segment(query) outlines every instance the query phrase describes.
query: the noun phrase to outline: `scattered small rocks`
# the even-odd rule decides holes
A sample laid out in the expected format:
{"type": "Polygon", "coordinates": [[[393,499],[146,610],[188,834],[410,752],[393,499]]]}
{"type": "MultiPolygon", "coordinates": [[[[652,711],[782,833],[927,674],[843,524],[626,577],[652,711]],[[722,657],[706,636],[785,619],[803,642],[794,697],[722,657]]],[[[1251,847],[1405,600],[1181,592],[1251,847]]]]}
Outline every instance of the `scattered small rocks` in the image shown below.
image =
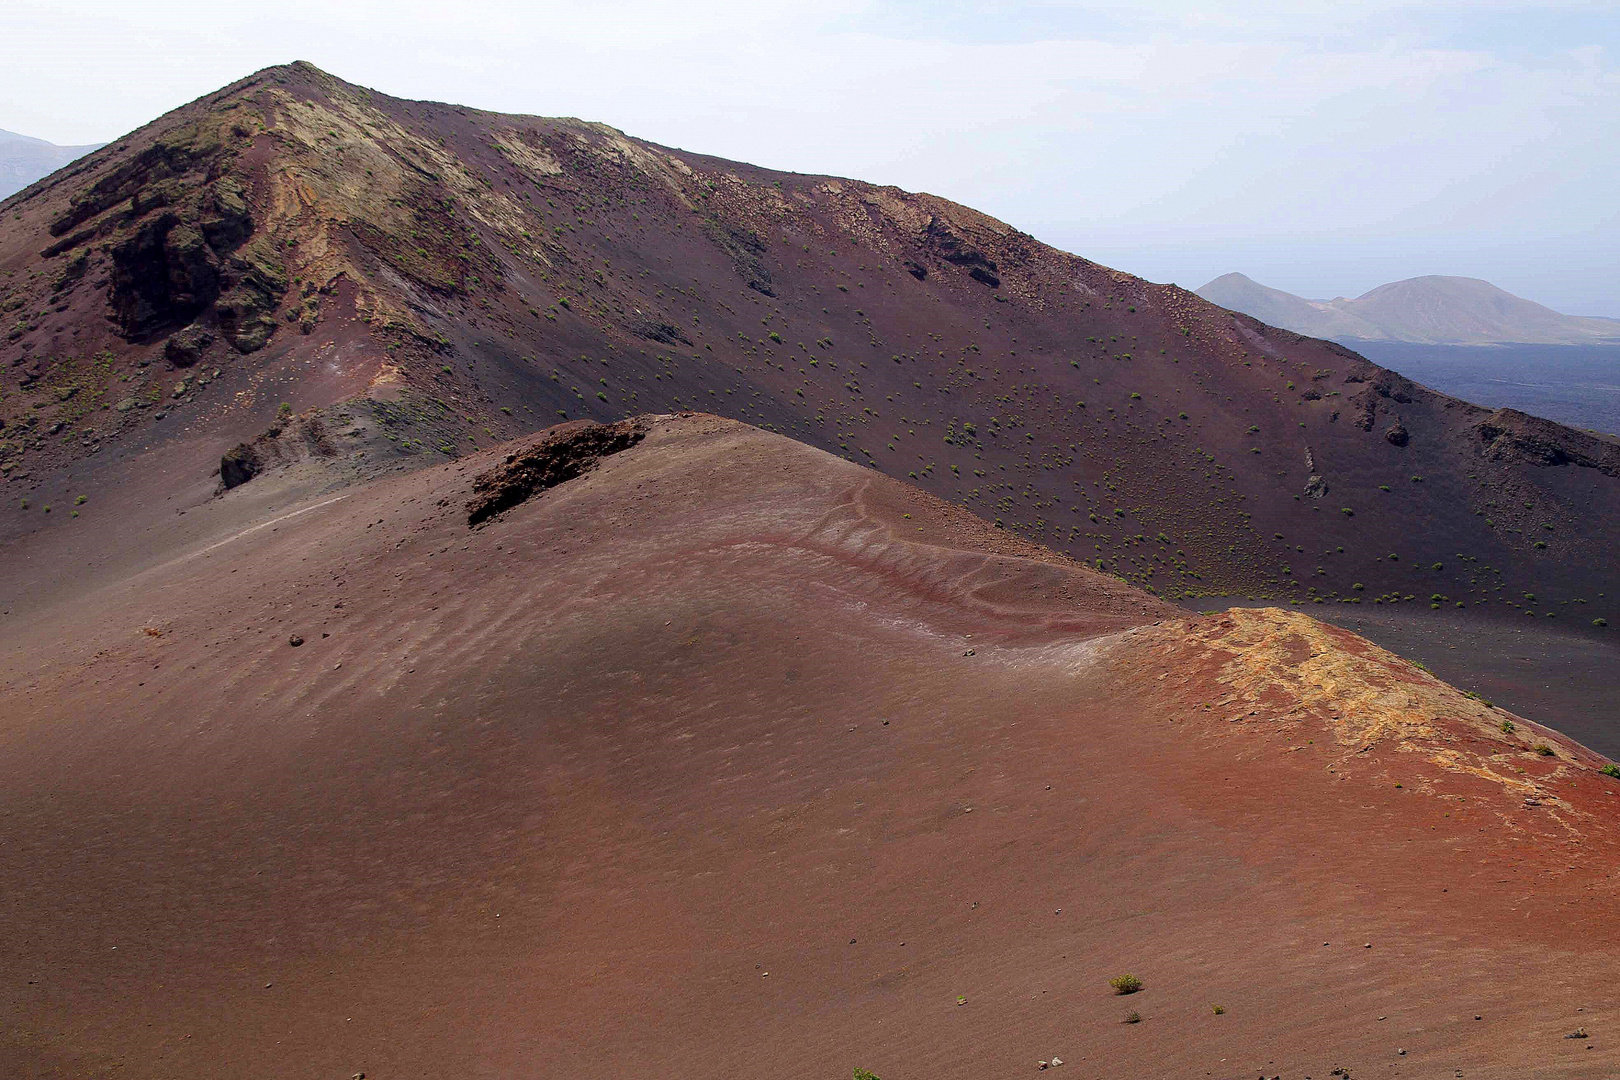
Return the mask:
{"type": "Polygon", "coordinates": [[[292,634],[288,640],[288,644],[293,647],[298,647],[304,644],[304,639],[299,634],[292,634]]]}
{"type": "Polygon", "coordinates": [[[1580,1027],[1573,1032],[1565,1036],[1564,1039],[1575,1040],[1581,1040],[1590,1038],[1584,1027],[1580,1027]]]}

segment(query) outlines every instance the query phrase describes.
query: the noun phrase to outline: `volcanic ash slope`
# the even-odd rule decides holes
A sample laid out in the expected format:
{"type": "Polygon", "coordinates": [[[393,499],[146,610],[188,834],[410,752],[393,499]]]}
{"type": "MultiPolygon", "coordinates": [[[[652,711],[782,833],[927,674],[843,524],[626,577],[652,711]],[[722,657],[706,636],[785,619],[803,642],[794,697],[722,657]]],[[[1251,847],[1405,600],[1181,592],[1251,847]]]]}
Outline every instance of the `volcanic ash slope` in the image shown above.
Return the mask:
{"type": "Polygon", "coordinates": [[[1287,611],[1187,615],[871,470],[729,420],[692,414],[558,428],[452,462],[241,520],[250,485],[193,511],[186,539],[127,577],[1,624],[0,1073],[9,1076],[840,1076],[859,1065],[890,1079],[1016,1075],[1056,1056],[1077,1076],[1405,1075],[1592,1076],[1617,1066],[1616,782],[1582,747],[1470,698],[1358,638],[1287,611]],[[1108,981],[1127,972],[1146,988],[1120,998],[1108,981]]]}

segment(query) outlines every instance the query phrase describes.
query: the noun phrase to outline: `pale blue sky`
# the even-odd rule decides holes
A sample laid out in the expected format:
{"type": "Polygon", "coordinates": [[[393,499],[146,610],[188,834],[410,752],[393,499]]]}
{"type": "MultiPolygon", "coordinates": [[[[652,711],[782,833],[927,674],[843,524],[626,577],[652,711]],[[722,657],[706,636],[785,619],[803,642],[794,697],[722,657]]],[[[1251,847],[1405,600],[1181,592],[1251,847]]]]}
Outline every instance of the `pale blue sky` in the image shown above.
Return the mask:
{"type": "Polygon", "coordinates": [[[1146,277],[1194,286],[1231,269],[1306,296],[1354,295],[1384,281],[1431,272],[1476,276],[1568,312],[1620,315],[1620,3],[1433,2],[1051,3],[686,2],[460,3],[370,0],[207,3],[7,0],[0,22],[0,127],[72,144],[113,138],[164,111],[265,65],[299,58],[381,91],[497,109],[603,120],[642,138],[780,168],[846,175],[944,195],[1001,217],[1049,242],[1146,277]]]}

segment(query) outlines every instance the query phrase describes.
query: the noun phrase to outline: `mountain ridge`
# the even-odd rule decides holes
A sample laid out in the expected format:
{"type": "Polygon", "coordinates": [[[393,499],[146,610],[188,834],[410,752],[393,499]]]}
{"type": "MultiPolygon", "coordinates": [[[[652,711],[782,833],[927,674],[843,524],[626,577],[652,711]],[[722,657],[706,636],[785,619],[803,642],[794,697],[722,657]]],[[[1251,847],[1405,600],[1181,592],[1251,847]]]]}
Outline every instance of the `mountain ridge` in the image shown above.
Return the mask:
{"type": "Polygon", "coordinates": [[[26,512],[0,519],[7,536],[58,534],[71,520],[40,510],[151,473],[211,498],[226,457],[232,482],[286,467],[327,486],[466,453],[554,421],[702,408],[773,429],[918,484],[1003,526],[1168,597],[1239,594],[1307,604],[1432,600],[1503,617],[1555,613],[1588,625],[1620,583],[1608,557],[1617,502],[1613,441],[1436,395],[1336,344],[1307,338],[1046,246],[1006,224],[945,199],[833,177],[781,173],[641,142],[605,125],[396,100],[298,64],[268,69],[173,112],[6,201],[0,224],[0,307],[6,311],[0,472],[26,512]]]}
{"type": "Polygon", "coordinates": [[[1311,300],[1265,286],[1236,271],[1217,278],[1194,290],[1205,299],[1280,327],[1353,345],[1357,341],[1390,341],[1429,344],[1582,344],[1620,341],[1620,319],[1566,315],[1511,294],[1482,279],[1429,275],[1383,284],[1355,298],[1311,300]]]}

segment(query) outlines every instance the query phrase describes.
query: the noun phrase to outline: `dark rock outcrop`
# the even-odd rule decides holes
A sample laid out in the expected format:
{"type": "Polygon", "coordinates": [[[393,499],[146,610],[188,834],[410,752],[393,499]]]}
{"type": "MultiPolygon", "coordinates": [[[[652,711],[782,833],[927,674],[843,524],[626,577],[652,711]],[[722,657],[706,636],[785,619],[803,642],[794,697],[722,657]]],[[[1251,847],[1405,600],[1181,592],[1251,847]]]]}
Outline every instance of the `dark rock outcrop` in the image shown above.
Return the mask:
{"type": "Polygon", "coordinates": [[[1620,476],[1620,442],[1588,434],[1512,409],[1501,409],[1492,413],[1475,427],[1485,456],[1492,460],[1517,460],[1544,467],[1572,465],[1593,468],[1607,476],[1620,476]]]}
{"type": "Polygon", "coordinates": [[[482,474],[474,481],[472,498],[467,504],[469,526],[475,526],[527,500],[536,494],[572,479],[594,468],[602,458],[636,445],[647,435],[651,425],[644,419],[632,418],[610,424],[576,421],[548,429],[532,446],[508,456],[503,464],[482,474]]]}
{"type": "Polygon", "coordinates": [[[239,486],[272,468],[311,458],[334,458],[337,452],[330,439],[324,419],[319,414],[293,418],[276,424],[250,443],[240,443],[222,456],[220,470],[222,489],[227,490],[239,486]]]}
{"type": "Polygon", "coordinates": [[[711,240],[728,255],[747,287],[766,296],[775,296],[771,274],[764,261],[765,245],[754,231],[739,228],[717,219],[711,219],[706,223],[705,231],[711,240]]]}
{"type": "Polygon", "coordinates": [[[170,337],[165,343],[164,350],[166,359],[177,367],[188,367],[194,364],[215,339],[214,334],[206,328],[196,325],[192,325],[170,337]]]}
{"type": "Polygon", "coordinates": [[[274,313],[286,288],[286,276],[266,242],[255,247],[252,210],[244,185],[230,175],[215,175],[228,150],[216,134],[201,126],[182,128],[111,171],[73,199],[67,211],[50,223],[50,234],[65,237],[42,253],[48,258],[74,251],[60,280],[65,288],[83,274],[89,242],[104,237],[108,255],[107,298],[119,333],[128,341],[149,341],[212,312],[231,345],[246,353],[266,345],[275,326],[274,313]]]}
{"type": "Polygon", "coordinates": [[[264,460],[252,444],[243,442],[239,444],[222,456],[220,470],[221,481],[224,488],[228,490],[247,482],[264,470],[264,460]]]}
{"type": "Polygon", "coordinates": [[[677,325],[667,320],[654,318],[640,318],[632,326],[633,332],[639,337],[663,344],[692,344],[690,337],[677,325]]]}
{"type": "Polygon", "coordinates": [[[268,341],[276,326],[275,312],[288,285],[285,271],[266,249],[257,251],[252,243],[230,260],[229,286],[214,303],[214,313],[225,336],[238,351],[246,353],[262,348],[268,341]]]}
{"type": "Polygon", "coordinates": [[[991,273],[997,271],[997,265],[982,251],[963,238],[955,234],[945,222],[936,217],[930,220],[924,232],[924,242],[930,251],[942,259],[955,265],[967,267],[978,266],[991,273]]]}

